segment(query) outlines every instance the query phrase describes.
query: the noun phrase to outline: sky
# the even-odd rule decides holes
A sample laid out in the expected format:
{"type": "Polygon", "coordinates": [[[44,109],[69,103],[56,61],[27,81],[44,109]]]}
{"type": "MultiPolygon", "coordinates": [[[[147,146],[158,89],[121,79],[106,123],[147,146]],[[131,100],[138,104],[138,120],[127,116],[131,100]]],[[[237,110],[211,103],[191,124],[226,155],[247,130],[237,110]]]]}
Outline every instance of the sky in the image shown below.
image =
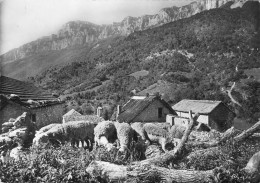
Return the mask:
{"type": "Polygon", "coordinates": [[[122,21],[127,16],[141,16],[147,14],[154,14],[158,13],[160,9],[173,6],[183,6],[195,0],[0,0],[0,55],[12,49],[37,39],[57,32],[61,26],[69,21],[78,20],[88,21],[97,24],[109,24],[122,21]]]}

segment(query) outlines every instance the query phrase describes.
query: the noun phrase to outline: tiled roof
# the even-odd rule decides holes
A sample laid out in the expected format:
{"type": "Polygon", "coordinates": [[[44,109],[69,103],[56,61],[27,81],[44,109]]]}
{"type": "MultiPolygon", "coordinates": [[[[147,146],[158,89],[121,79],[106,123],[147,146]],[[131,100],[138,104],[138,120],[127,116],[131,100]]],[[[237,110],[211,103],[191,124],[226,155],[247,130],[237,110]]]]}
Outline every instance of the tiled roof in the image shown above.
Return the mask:
{"type": "Polygon", "coordinates": [[[15,94],[19,96],[22,101],[26,101],[30,99],[35,100],[55,100],[57,99],[50,94],[47,94],[42,91],[38,88],[36,87],[32,84],[4,76],[0,76],[0,94],[8,95],[13,94],[15,94]]]}
{"type": "Polygon", "coordinates": [[[129,123],[130,122],[145,109],[151,104],[152,104],[154,100],[160,100],[174,115],[175,113],[168,103],[161,99],[157,96],[149,96],[147,97],[139,97],[141,98],[136,97],[132,97],[122,108],[122,110],[117,119],[120,122],[125,122],[129,123]]]}
{"type": "Polygon", "coordinates": [[[14,103],[27,108],[30,109],[35,109],[45,107],[51,106],[64,103],[63,101],[60,101],[56,99],[57,100],[49,100],[35,101],[32,103],[26,101],[16,100],[18,99],[9,98],[4,95],[0,94],[0,110],[5,107],[8,103],[14,103]]]}
{"type": "Polygon", "coordinates": [[[212,112],[220,103],[223,103],[220,101],[202,100],[189,100],[186,99],[182,100],[178,103],[171,107],[176,111],[187,112],[191,110],[193,113],[208,114],[212,112]]]}

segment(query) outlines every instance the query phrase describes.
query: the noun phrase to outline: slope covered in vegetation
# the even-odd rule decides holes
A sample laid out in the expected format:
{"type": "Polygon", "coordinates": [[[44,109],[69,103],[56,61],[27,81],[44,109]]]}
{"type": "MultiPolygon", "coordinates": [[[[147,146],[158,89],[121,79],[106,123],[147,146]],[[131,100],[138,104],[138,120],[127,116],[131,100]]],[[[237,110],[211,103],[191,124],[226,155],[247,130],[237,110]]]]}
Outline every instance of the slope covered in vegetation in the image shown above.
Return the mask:
{"type": "Polygon", "coordinates": [[[81,109],[83,104],[89,106],[98,105],[98,102],[88,103],[92,100],[98,99],[100,104],[109,101],[122,102],[126,100],[132,90],[136,88],[141,91],[160,80],[174,84],[177,87],[169,87],[171,95],[166,97],[168,101],[173,103],[177,102],[183,98],[221,100],[228,104],[230,100],[224,91],[229,88],[234,81],[243,83],[235,88],[235,95],[237,99],[241,101],[246,108],[250,108],[251,111],[244,112],[243,115],[252,116],[256,119],[260,116],[257,112],[260,108],[260,95],[259,82],[253,78],[244,80],[248,77],[243,72],[245,69],[260,68],[260,7],[259,2],[246,2],[243,8],[229,9],[215,9],[203,12],[189,18],[181,20],[155,28],[133,33],[126,37],[118,37],[100,42],[91,49],[73,54],[73,63],[62,67],[50,68],[43,73],[29,79],[41,87],[60,93],[66,97],[74,104],[72,106],[81,109]],[[142,70],[146,70],[148,74],[138,78],[131,76],[131,74],[142,70]]]}

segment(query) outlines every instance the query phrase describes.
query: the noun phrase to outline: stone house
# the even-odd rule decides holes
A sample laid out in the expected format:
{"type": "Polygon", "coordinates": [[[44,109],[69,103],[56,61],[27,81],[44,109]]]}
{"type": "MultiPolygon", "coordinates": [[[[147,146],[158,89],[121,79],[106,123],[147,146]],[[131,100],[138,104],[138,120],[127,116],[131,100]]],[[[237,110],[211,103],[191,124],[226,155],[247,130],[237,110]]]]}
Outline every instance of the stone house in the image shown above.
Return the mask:
{"type": "Polygon", "coordinates": [[[173,110],[177,113],[178,117],[176,117],[176,120],[173,116],[173,125],[176,121],[177,124],[181,123],[185,123],[185,120],[189,118],[189,111],[191,110],[193,114],[197,113],[201,114],[200,115],[197,121],[205,124],[209,126],[210,128],[215,129],[219,131],[223,131],[231,127],[232,125],[233,118],[235,117],[235,113],[228,108],[224,103],[220,101],[202,100],[189,100],[185,99],[172,106],[173,110]]]}
{"type": "Polygon", "coordinates": [[[57,98],[50,94],[45,93],[38,88],[31,84],[4,76],[0,76],[0,128],[3,122],[7,122],[11,118],[15,118],[19,116],[24,112],[28,112],[31,116],[31,120],[36,123],[37,128],[40,128],[51,123],[62,123],[62,116],[64,112],[64,103],[57,98]]]}
{"type": "Polygon", "coordinates": [[[117,121],[122,122],[132,123],[133,122],[166,122],[166,118],[167,114],[172,114],[176,115],[175,111],[171,108],[171,106],[158,95],[148,95],[146,96],[133,96],[126,104],[121,107],[118,107],[118,112],[117,121]]]}
{"type": "Polygon", "coordinates": [[[24,102],[17,100],[12,100],[12,98],[8,98],[3,95],[0,95],[0,125],[7,121],[11,118],[15,118],[19,116],[24,112],[28,112],[31,116],[31,120],[35,123],[38,129],[51,123],[61,123],[62,121],[62,116],[64,109],[64,103],[59,101],[42,101],[36,106],[37,105],[32,105],[26,102],[24,102]]]}

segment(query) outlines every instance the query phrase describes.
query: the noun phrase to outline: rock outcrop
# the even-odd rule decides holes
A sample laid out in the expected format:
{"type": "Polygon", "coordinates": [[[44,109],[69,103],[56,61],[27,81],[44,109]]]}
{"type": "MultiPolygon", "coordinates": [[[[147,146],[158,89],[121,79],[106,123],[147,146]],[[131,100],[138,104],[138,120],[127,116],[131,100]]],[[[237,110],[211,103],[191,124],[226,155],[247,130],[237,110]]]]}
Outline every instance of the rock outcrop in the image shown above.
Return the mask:
{"type": "MultiPolygon", "coordinates": [[[[107,25],[97,25],[89,22],[81,21],[72,21],[67,23],[55,34],[49,36],[43,37],[35,41],[26,44],[18,48],[12,50],[3,55],[4,61],[10,61],[20,59],[40,52],[54,50],[59,50],[74,46],[94,43],[100,40],[111,37],[121,35],[125,36],[135,31],[139,31],[154,27],[180,19],[186,18],[191,16],[202,11],[221,7],[226,4],[230,0],[199,0],[193,3],[180,7],[175,6],[161,9],[157,14],[153,15],[146,15],[138,17],[131,17],[129,16],[125,18],[120,22],[115,23],[107,25]]],[[[241,7],[247,0],[234,0],[233,3],[229,3],[229,8],[234,8],[241,7]]]]}

